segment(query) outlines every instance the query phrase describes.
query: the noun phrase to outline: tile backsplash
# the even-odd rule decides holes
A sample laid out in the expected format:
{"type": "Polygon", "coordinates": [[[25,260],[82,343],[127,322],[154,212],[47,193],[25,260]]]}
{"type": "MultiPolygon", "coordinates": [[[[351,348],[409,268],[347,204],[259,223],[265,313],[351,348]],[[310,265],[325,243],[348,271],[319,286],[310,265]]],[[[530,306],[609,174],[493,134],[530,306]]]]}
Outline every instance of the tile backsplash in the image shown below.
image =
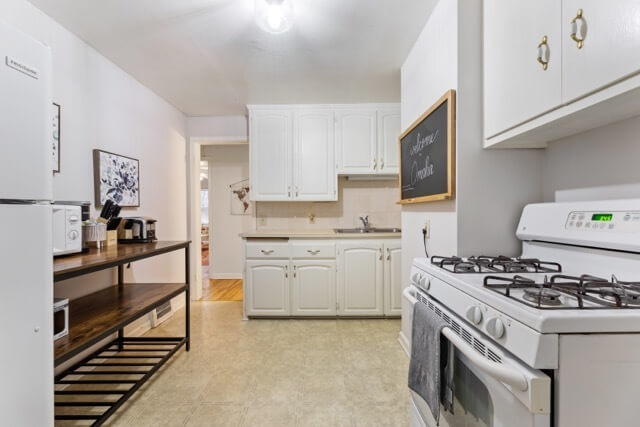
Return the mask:
{"type": "Polygon", "coordinates": [[[338,184],[338,201],[334,202],[257,202],[255,206],[256,226],[258,230],[265,229],[273,230],[286,229],[321,229],[360,226],[359,216],[368,215],[372,226],[381,227],[399,227],[401,222],[401,212],[400,205],[396,204],[398,197],[397,180],[373,181],[357,181],[349,180],[345,177],[340,177],[338,184]]]}

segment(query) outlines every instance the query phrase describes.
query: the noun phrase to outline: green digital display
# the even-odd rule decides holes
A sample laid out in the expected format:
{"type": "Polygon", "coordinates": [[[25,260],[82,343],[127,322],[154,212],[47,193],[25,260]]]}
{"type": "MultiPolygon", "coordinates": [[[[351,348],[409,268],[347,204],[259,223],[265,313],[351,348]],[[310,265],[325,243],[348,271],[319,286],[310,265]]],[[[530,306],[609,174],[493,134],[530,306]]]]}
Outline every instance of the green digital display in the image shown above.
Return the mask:
{"type": "Polygon", "coordinates": [[[597,214],[593,214],[591,220],[594,221],[611,221],[613,217],[613,214],[609,213],[595,213],[597,214]]]}

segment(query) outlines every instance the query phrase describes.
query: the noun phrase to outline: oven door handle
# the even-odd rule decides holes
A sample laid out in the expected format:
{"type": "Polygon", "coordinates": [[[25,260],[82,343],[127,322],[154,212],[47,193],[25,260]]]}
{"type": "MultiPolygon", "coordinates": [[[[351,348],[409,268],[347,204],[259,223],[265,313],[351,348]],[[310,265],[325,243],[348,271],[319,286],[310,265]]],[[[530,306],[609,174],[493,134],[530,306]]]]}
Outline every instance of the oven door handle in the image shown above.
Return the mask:
{"type": "Polygon", "coordinates": [[[463,354],[477,367],[484,372],[502,382],[520,391],[525,392],[528,388],[528,382],[526,376],[513,367],[505,364],[491,361],[486,358],[468,345],[468,343],[455,333],[450,327],[447,326],[442,329],[442,334],[463,354]]]}

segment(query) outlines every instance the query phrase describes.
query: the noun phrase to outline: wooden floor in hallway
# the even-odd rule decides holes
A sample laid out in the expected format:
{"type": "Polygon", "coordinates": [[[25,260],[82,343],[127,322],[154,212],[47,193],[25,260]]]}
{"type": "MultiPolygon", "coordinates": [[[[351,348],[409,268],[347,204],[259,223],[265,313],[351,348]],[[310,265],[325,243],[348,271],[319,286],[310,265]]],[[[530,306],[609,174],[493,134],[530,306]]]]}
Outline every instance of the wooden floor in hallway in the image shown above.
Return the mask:
{"type": "Polygon", "coordinates": [[[202,301],[243,301],[243,284],[242,279],[210,279],[203,285],[203,292],[202,301]]]}

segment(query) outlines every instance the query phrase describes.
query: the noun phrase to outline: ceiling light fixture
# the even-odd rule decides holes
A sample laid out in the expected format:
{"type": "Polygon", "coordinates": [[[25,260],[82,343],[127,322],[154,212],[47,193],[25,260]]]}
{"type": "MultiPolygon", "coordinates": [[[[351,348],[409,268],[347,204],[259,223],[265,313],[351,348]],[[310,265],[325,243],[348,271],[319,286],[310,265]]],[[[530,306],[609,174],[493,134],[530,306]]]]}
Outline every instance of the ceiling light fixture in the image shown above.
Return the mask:
{"type": "Polygon", "coordinates": [[[292,0],[255,0],[255,6],[256,22],[260,28],[267,32],[275,34],[283,33],[289,30],[293,24],[293,11],[292,0]]]}

